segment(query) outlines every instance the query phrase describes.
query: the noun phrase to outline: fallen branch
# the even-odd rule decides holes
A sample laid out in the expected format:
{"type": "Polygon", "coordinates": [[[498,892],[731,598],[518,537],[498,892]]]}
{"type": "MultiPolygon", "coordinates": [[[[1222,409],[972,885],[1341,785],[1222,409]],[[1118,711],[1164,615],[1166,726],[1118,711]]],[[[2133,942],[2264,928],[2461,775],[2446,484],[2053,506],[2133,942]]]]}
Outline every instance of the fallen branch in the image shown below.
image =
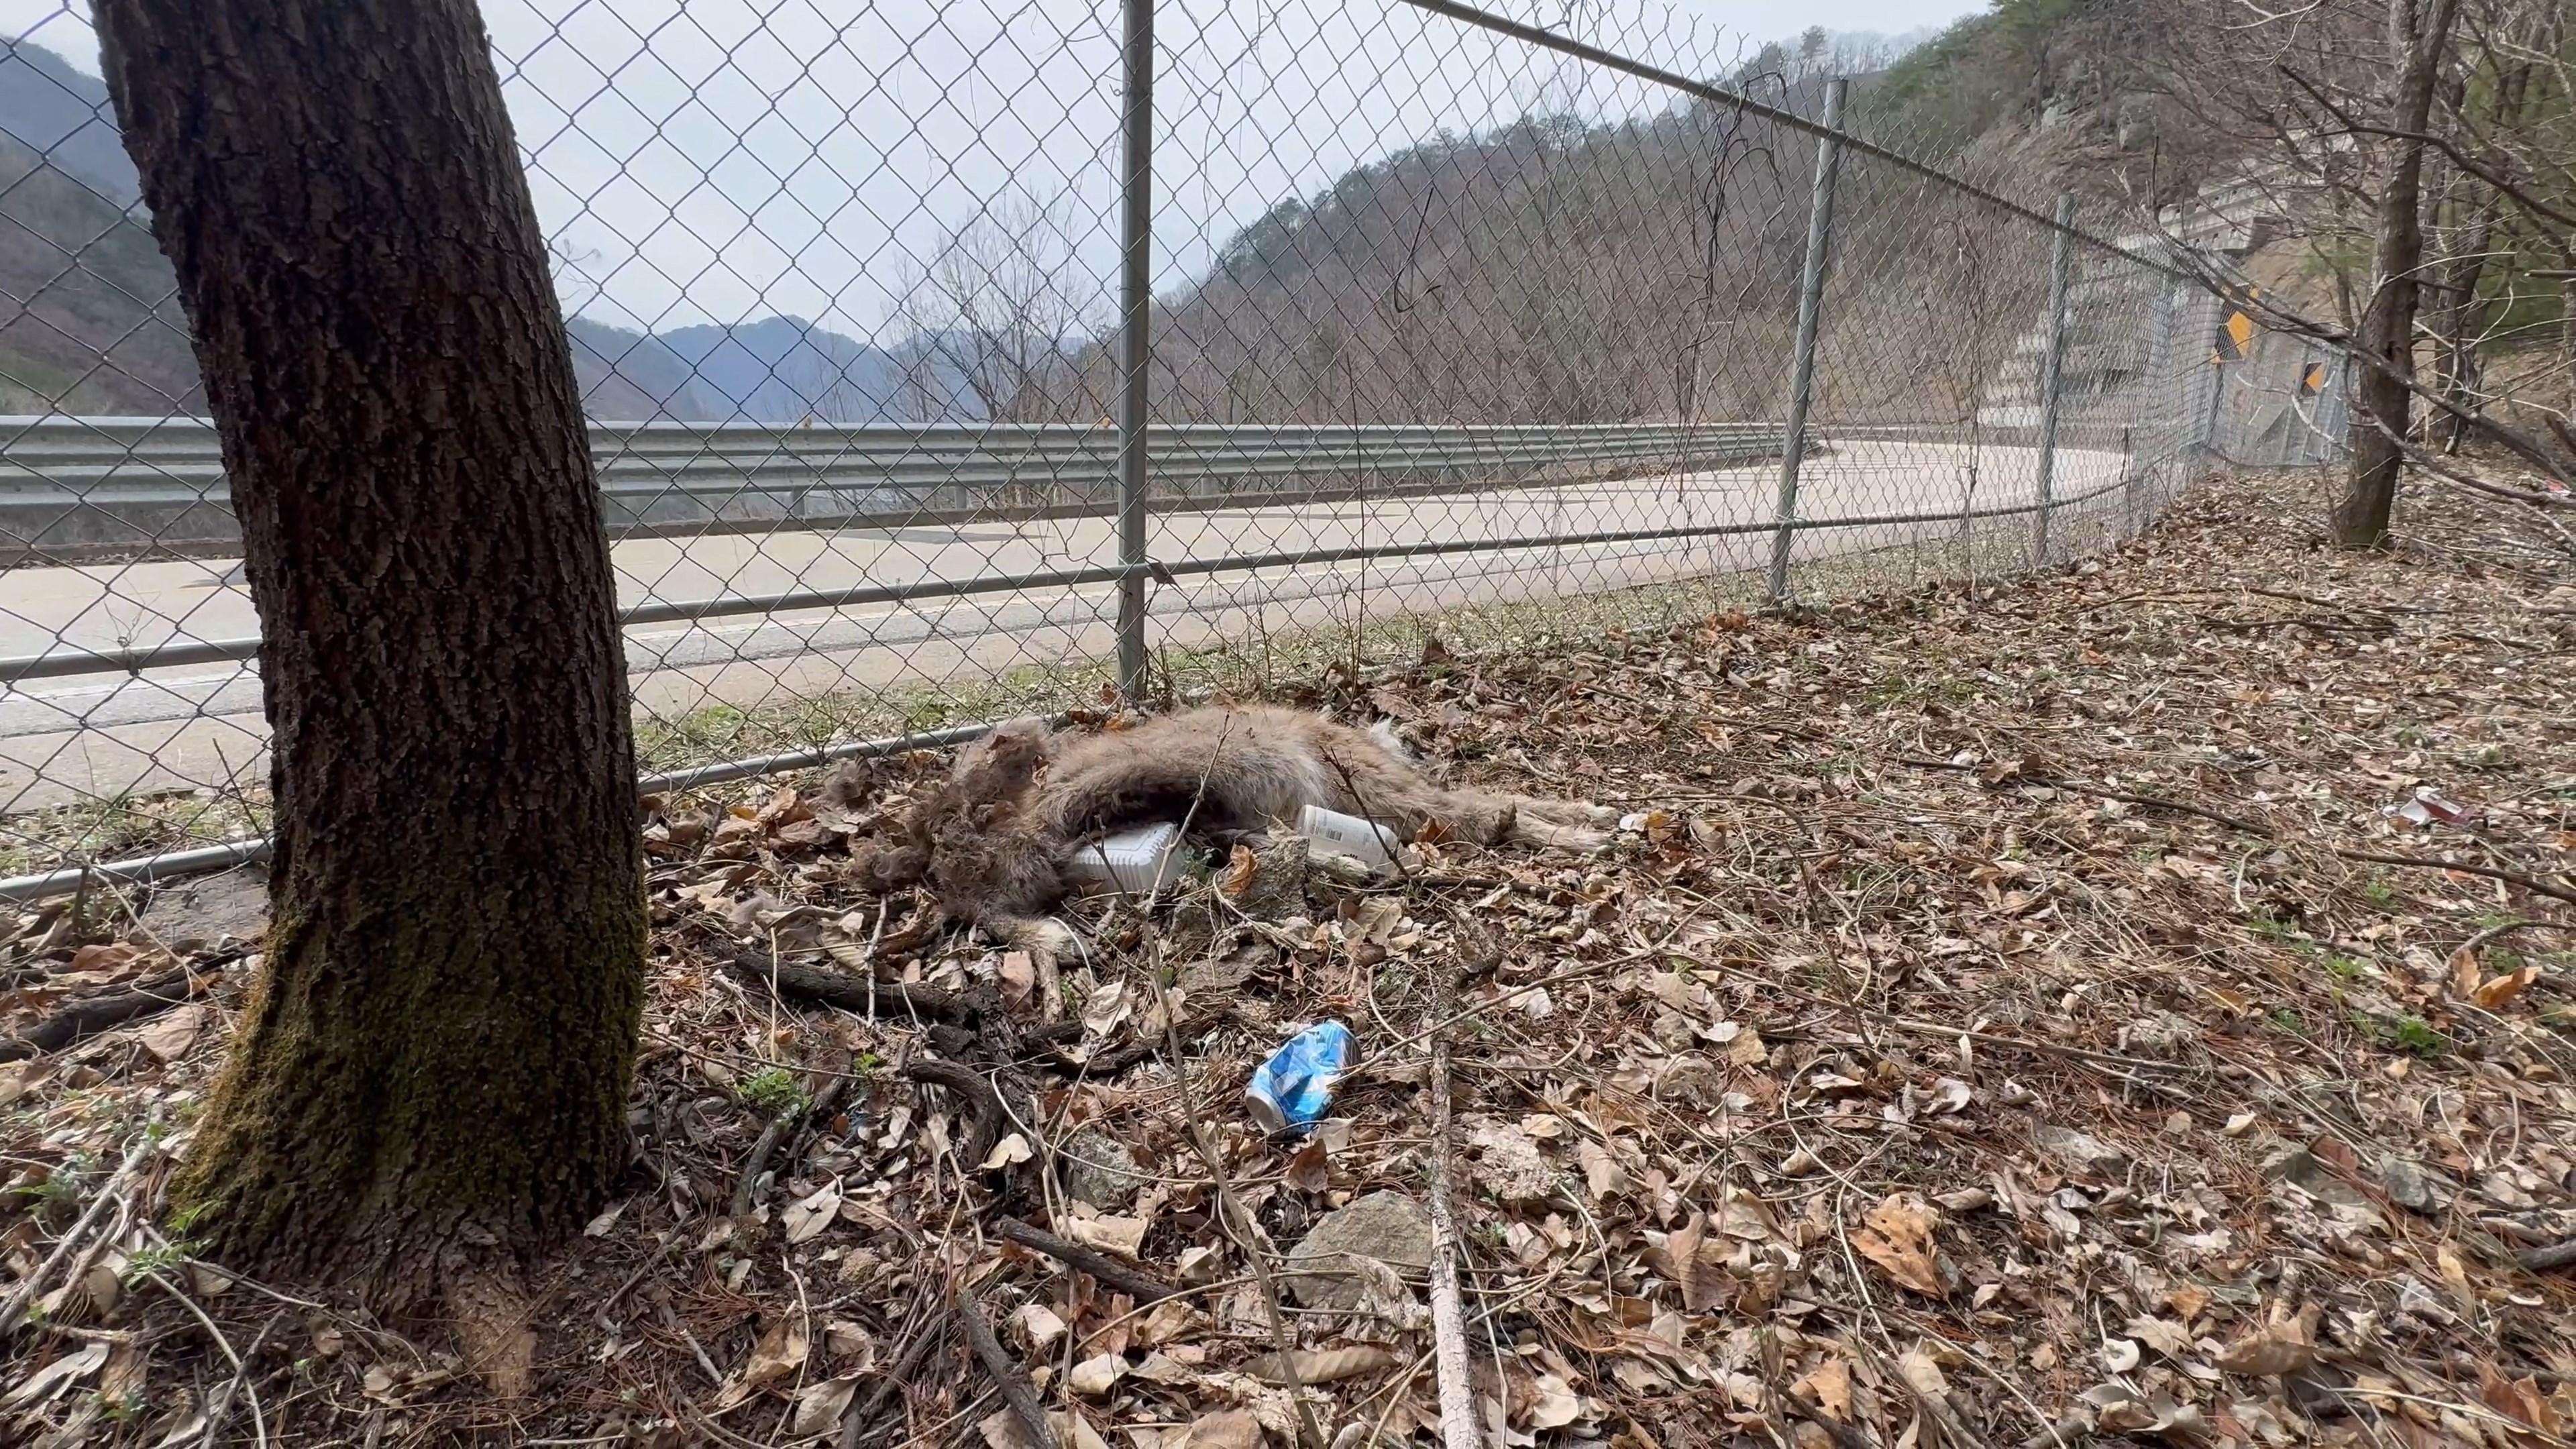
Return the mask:
{"type": "Polygon", "coordinates": [[[917,984],[876,982],[839,971],[793,964],[760,952],[736,951],[725,958],[725,969],[744,983],[773,990],[781,997],[815,1002],[864,1016],[910,1015],[970,1027],[981,1021],[982,1005],[968,997],[917,984]]]}
{"type": "Polygon", "coordinates": [[[1117,1292],[1124,1293],[1140,1306],[1180,1295],[1183,1288],[1123,1264],[1114,1258],[1037,1228],[1017,1218],[1003,1217],[995,1225],[1002,1237],[1084,1272],[1117,1292]]]}
{"type": "Polygon", "coordinates": [[[968,1171],[980,1170],[1002,1138],[1003,1124],[1009,1119],[997,1092],[981,1073],[959,1063],[926,1059],[909,1064],[902,1072],[908,1080],[944,1088],[962,1098],[975,1122],[966,1153],[968,1171]]]}
{"type": "Polygon", "coordinates": [[[2515,918],[2480,930],[2463,942],[2452,954],[2466,954],[2472,957],[2483,947],[2510,934],[2533,927],[2555,927],[2559,923],[2531,918],[2515,918]]]}
{"type": "Polygon", "coordinates": [[[993,1379],[1035,1449],[1058,1449],[1058,1443],[1030,1378],[1004,1351],[972,1290],[959,1290],[955,1300],[955,1311],[970,1346],[993,1379]]]}
{"type": "Polygon", "coordinates": [[[738,1232],[750,1217],[757,1180],[777,1146],[791,1131],[798,1113],[786,1112],[774,1115],[754,1144],[739,1174],[731,1205],[731,1216],[738,1232]]]}
{"type": "MultiPolygon", "coordinates": [[[[1449,1069],[1446,1034],[1435,1026],[1430,1032],[1431,1164],[1428,1205],[1431,1228],[1430,1299],[1434,1341],[1435,1379],[1440,1409],[1442,1440],[1447,1449],[1480,1449],[1482,1437],[1474,1400],[1464,1314],[1457,1278],[1459,1247],[1449,1193],[1451,1167],[1449,1069]]],[[[1435,1023],[1447,1015],[1455,989],[1454,971],[1445,965],[1436,973],[1431,1011],[1435,1023]]]]}
{"type": "Polygon", "coordinates": [[[2576,1264],[2576,1240],[2570,1240],[2529,1250],[2517,1255],[2516,1260],[2522,1268],[2534,1272],[2545,1272],[2576,1264]]]}
{"type": "Polygon", "coordinates": [[[181,1005],[195,994],[191,973],[183,969],[146,979],[125,990],[90,996],[74,1003],[10,1041],[0,1043],[0,1062],[21,1060],[58,1050],[120,1025],[181,1005]]]}
{"type": "Polygon", "coordinates": [[[836,1449],[856,1449],[866,1435],[867,1430],[887,1401],[907,1385],[939,1336],[930,1322],[920,1325],[903,1353],[871,1390],[864,1400],[856,1401],[846,1410],[841,1424],[836,1449]]]}

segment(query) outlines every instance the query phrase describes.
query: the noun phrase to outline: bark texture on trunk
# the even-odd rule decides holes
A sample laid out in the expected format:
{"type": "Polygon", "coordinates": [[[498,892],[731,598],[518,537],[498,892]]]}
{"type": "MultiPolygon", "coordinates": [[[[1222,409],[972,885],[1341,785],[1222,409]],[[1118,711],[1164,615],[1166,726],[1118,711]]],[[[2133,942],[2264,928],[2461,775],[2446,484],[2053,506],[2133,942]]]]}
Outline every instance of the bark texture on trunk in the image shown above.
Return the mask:
{"type": "Polygon", "coordinates": [[[105,75],[187,309],[243,532],[274,756],[273,925],[237,1040],[189,1155],[179,1195],[211,1208],[202,1231],[228,1263],[407,1305],[462,1268],[521,1255],[578,1226],[626,1163],[624,1115],[643,994],[644,907],[630,725],[611,569],[559,306],[474,0],[100,0],[105,75]]]}
{"type": "MultiPolygon", "coordinates": [[[[2363,353],[2350,429],[2351,463],[2345,489],[2332,508],[2331,525],[2336,542],[2346,548],[2374,548],[2386,542],[2410,419],[2413,342],[2424,248],[2421,202],[2425,144],[2402,136],[2389,140],[2390,156],[2377,207],[2372,294],[2364,310],[2356,346],[2363,353]]],[[[2457,0],[2416,0],[2389,0],[2391,44],[2402,63],[2389,127],[2415,137],[2426,132],[2457,0]]]]}

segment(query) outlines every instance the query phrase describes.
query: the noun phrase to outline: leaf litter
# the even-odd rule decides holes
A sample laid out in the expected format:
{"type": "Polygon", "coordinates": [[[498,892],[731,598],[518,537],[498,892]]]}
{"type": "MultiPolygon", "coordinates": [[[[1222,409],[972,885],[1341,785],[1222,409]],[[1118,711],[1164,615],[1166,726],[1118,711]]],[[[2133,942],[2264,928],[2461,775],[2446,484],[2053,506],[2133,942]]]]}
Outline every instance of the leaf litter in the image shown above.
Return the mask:
{"type": "Polygon", "coordinates": [[[0,1294],[27,1299],[0,1375],[0,1438],[27,1443],[1038,1443],[1165,1449],[1422,1438],[1437,1425],[1415,1219],[1429,1159],[1422,1022],[1435,972],[1460,980],[1448,1047],[1473,1386],[1488,1444],[2047,1445],[2097,1436],[2238,1445],[2563,1445],[2576,1421],[2576,1053],[2576,782],[2575,565],[2550,532],[2489,504],[2410,494],[2404,547],[2358,558],[2314,546],[2315,489],[2278,478],[2215,481],[2129,549],[2050,575],[1586,638],[1332,673],[1282,696],[1360,722],[1387,717],[1419,755],[1481,783],[1589,796],[1625,817],[1601,858],[1418,841],[1381,874],[1220,852],[1215,879],[1067,908],[1085,950],[1047,961],[933,931],[926,900],[877,896],[850,864],[946,766],[932,753],[844,765],[818,778],[652,802],[653,993],[632,1106],[637,1167],[541,1282],[537,1392],[498,1403],[445,1342],[198,1264],[159,1196],[231,1029],[254,942],[161,944],[119,909],[67,923],[59,901],[6,922],[0,1028],[24,1038],[86,1000],[156,982],[170,1003],[0,1065],[8,1193],[0,1197],[0,1294]],[[1362,1058],[1311,1137],[1266,1141],[1235,1107],[1254,1065],[1299,1025],[1351,1022],[1362,1058]]]}

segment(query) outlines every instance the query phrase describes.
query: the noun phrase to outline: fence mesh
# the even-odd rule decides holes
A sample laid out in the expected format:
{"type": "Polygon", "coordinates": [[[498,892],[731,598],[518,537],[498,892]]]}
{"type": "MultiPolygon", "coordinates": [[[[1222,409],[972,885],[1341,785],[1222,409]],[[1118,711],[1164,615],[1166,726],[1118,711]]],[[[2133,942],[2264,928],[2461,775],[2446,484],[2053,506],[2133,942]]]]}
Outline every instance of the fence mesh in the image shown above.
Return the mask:
{"type": "MultiPolygon", "coordinates": [[[[1121,12],[1067,1],[926,0],[894,6],[490,0],[484,14],[554,265],[600,468],[645,767],[665,781],[738,775],[1007,714],[1096,702],[1116,685],[1121,592],[1138,584],[1152,687],[1239,690],[1451,640],[1539,640],[1614,623],[1646,628],[1782,592],[1809,599],[2019,570],[2105,548],[2145,527],[2207,453],[2255,464],[2327,462],[2340,421],[2340,369],[2292,339],[2229,333],[2230,305],[2158,264],[2171,240],[2078,212],[2076,236],[2049,224],[2044,178],[1942,175],[1905,159],[1910,138],[1821,124],[1843,55],[1758,50],[1645,2],[1583,6],[1541,35],[1399,0],[1163,1],[1152,12],[1147,360],[1135,397],[1121,348],[1128,56],[1121,12]],[[1121,544],[1122,462],[1146,458],[1143,548],[1121,544]],[[1812,337],[1803,427],[1791,427],[1802,337],[1812,337]]],[[[25,876],[259,836],[267,781],[253,607],[184,325],[107,102],[84,6],[16,13],[0,54],[0,874],[25,876]]]]}

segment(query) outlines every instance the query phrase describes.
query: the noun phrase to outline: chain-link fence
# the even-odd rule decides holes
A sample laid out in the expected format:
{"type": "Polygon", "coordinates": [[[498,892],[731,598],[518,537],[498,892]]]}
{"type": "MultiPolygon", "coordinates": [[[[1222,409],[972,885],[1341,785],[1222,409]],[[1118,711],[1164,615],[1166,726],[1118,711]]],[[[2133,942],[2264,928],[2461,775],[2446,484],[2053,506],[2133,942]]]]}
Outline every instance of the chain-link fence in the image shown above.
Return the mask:
{"type": "MultiPolygon", "coordinates": [[[[2011,571],[2104,548],[2144,527],[2208,450],[2252,463],[2324,462],[2338,428],[2339,370],[2242,330],[2155,234],[2111,235],[2011,170],[1974,180],[1915,163],[1832,51],[1749,51],[1649,4],[1590,6],[1533,26],[1437,0],[809,3],[488,0],[485,16],[557,273],[602,481],[648,784],[710,783],[970,732],[978,720],[1137,695],[1244,692],[1448,640],[1539,640],[1605,624],[1651,627],[1729,606],[2011,571]]],[[[256,620],[182,318],[106,101],[86,12],[77,5],[23,13],[0,58],[0,850],[0,895],[246,858],[266,824],[256,620]]]]}

